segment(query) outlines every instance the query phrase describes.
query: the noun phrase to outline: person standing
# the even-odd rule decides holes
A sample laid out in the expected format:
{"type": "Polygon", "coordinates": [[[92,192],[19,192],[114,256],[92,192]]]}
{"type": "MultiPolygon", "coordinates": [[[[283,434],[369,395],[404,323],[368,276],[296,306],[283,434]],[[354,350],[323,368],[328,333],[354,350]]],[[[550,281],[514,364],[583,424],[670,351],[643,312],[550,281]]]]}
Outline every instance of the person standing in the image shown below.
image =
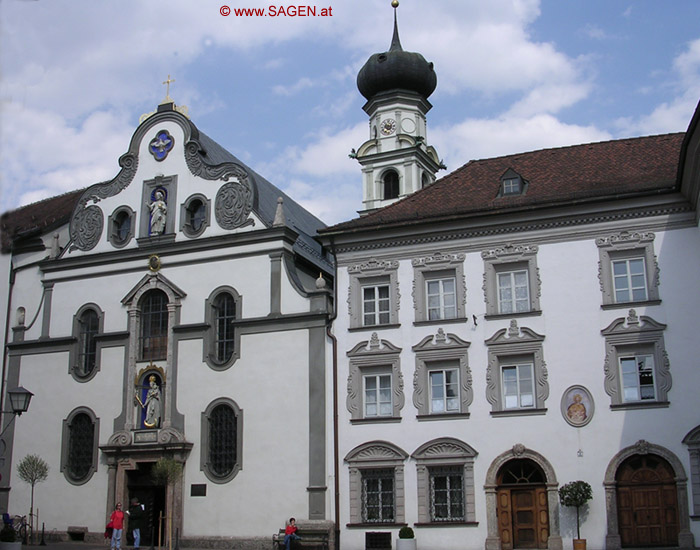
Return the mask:
{"type": "Polygon", "coordinates": [[[124,515],[121,503],[117,503],[115,509],[111,515],[110,519],[113,529],[111,540],[111,550],[121,550],[121,542],[124,520],[124,515]]]}
{"type": "Polygon", "coordinates": [[[145,515],[145,506],[139,503],[138,498],[135,497],[131,499],[131,506],[127,512],[129,519],[129,529],[131,530],[134,541],[134,549],[139,549],[141,537],[140,531],[143,527],[143,522],[145,515]]]}

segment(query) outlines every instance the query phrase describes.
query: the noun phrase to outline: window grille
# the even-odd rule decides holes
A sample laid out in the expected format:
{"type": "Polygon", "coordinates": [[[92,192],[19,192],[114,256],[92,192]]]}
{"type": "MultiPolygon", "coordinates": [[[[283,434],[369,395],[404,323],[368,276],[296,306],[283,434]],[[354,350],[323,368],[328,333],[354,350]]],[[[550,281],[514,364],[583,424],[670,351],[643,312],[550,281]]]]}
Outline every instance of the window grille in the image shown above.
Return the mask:
{"type": "Polygon", "coordinates": [[[212,411],[209,420],[209,468],[213,475],[223,477],[229,475],[233,470],[237,461],[237,421],[235,412],[228,405],[222,404],[216,406],[212,411]]]}
{"type": "Polygon", "coordinates": [[[97,314],[94,310],[90,309],[84,312],[80,317],[79,324],[80,329],[79,338],[78,370],[78,376],[89,376],[95,368],[96,362],[96,341],[95,337],[99,331],[99,318],[97,314]]]}
{"type": "Polygon", "coordinates": [[[430,492],[431,520],[436,522],[461,521],[465,520],[464,497],[464,484],[462,472],[459,467],[438,467],[430,469],[430,492]]]}
{"type": "Polygon", "coordinates": [[[89,474],[93,464],[94,432],[94,425],[90,416],[84,413],[79,413],[72,420],[69,427],[68,471],[71,477],[76,480],[80,480],[85,478],[89,474]]]}
{"type": "Polygon", "coordinates": [[[232,295],[225,292],[217,296],[213,304],[214,314],[214,319],[216,330],[216,339],[215,343],[216,355],[216,360],[222,363],[227,362],[233,354],[235,349],[234,326],[234,322],[236,315],[236,306],[235,301],[232,295]]]}
{"type": "Polygon", "coordinates": [[[393,523],[395,516],[394,481],[394,473],[393,469],[371,469],[362,472],[362,521],[368,523],[393,523]]]}
{"type": "Polygon", "coordinates": [[[168,301],[167,295],[163,292],[159,290],[152,290],[147,293],[142,302],[141,315],[141,360],[161,360],[167,358],[168,318],[168,311],[167,307],[168,301]]]}

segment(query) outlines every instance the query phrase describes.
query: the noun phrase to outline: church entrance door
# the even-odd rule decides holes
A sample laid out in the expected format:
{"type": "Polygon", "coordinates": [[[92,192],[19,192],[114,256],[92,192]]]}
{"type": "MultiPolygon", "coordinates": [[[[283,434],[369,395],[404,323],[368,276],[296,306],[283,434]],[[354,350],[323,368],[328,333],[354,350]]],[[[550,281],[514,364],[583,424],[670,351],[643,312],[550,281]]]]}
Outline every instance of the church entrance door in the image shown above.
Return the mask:
{"type": "Polygon", "coordinates": [[[547,494],[544,473],[536,463],[528,459],[511,460],[503,466],[498,474],[497,511],[499,533],[502,550],[547,548],[549,533],[547,494]]]}
{"type": "MultiPolygon", "coordinates": [[[[160,517],[165,517],[166,511],[166,491],[164,486],[155,484],[151,475],[151,470],[154,463],[144,462],[138,464],[138,469],[127,471],[129,504],[134,496],[145,506],[146,516],[141,533],[141,547],[159,546],[159,541],[165,541],[165,532],[164,521],[160,521],[160,517]]],[[[129,544],[133,544],[133,539],[131,535],[131,529],[129,529],[128,538],[129,544]]]]}
{"type": "Polygon", "coordinates": [[[673,470],[666,460],[657,455],[633,455],[622,463],[616,474],[619,529],[622,547],[641,547],[678,546],[679,526],[677,492],[673,470]]]}

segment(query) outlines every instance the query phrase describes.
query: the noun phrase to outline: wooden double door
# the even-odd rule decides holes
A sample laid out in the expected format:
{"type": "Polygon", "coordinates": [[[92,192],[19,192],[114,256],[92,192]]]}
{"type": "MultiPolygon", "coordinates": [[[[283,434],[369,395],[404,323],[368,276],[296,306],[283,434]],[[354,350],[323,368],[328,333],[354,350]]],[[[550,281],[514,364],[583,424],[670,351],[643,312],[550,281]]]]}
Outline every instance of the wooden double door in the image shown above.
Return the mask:
{"type": "Polygon", "coordinates": [[[542,487],[523,488],[498,489],[498,512],[500,537],[503,550],[547,548],[549,533],[547,495],[546,488],[542,487]]]}
{"type": "Polygon", "coordinates": [[[617,486],[618,521],[622,547],[658,547],[678,545],[679,524],[677,494],[677,489],[672,468],[663,458],[653,455],[636,455],[626,460],[619,468],[616,476],[617,486]]]}

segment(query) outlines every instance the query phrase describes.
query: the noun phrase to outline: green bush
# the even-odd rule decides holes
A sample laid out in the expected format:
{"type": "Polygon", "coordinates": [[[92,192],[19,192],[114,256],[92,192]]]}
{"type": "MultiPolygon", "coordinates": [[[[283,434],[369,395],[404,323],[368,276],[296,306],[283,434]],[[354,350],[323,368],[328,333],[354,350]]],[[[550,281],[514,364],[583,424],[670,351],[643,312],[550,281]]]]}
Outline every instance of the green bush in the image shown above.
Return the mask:
{"type": "Polygon", "coordinates": [[[402,539],[413,539],[414,537],[414,532],[412,528],[407,526],[405,526],[400,529],[399,534],[399,538],[402,539]]]}
{"type": "Polygon", "coordinates": [[[580,539],[580,531],[579,508],[584,505],[593,498],[591,485],[584,481],[578,480],[566,484],[559,488],[559,493],[560,501],[563,506],[572,507],[576,507],[577,531],[577,538],[580,539]]]}

